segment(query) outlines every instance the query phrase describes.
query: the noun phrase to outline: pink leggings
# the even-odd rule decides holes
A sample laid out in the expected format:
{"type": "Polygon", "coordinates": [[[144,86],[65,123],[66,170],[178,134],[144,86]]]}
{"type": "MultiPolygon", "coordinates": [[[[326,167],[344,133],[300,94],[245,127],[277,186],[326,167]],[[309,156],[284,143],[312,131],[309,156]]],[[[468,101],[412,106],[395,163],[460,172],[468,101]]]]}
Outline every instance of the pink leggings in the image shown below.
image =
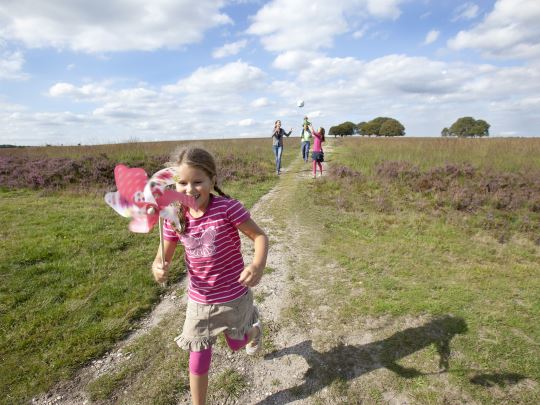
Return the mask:
{"type": "Polygon", "coordinates": [[[318,164],[318,166],[321,174],[321,176],[323,171],[322,164],[323,163],[313,160],[313,173],[314,177],[316,174],[316,170],[318,164]]]}
{"type": "MultiPolygon", "coordinates": [[[[189,365],[189,369],[191,374],[198,375],[203,375],[207,374],[210,368],[211,359],[212,355],[212,348],[211,346],[206,349],[196,352],[190,352],[189,365]]],[[[248,343],[248,337],[247,333],[242,340],[236,340],[231,338],[224,334],[228,345],[231,349],[231,350],[236,351],[242,348],[248,343]]]]}

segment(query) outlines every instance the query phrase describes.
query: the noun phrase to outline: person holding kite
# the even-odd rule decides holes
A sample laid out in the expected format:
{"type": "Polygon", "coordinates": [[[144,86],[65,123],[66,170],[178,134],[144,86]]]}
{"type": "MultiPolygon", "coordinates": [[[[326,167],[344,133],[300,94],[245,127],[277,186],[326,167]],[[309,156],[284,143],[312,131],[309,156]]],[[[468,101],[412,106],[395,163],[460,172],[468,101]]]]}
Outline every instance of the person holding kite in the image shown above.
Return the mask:
{"type": "Polygon", "coordinates": [[[189,279],[186,317],[182,333],[175,340],[182,349],[190,351],[189,367],[190,373],[190,387],[193,404],[205,404],[212,348],[219,334],[223,333],[230,348],[235,351],[244,347],[249,355],[253,355],[261,348],[262,336],[262,327],[257,308],[253,305],[253,297],[250,287],[256,286],[260,282],[266,263],[268,248],[268,238],[261,228],[255,223],[241,203],[225,194],[218,186],[215,160],[209,152],[200,148],[185,148],[176,153],[172,163],[176,171],[176,190],[195,198],[198,208],[181,206],[179,218],[180,226],[166,220],[164,226],[164,251],[158,250],[152,269],[156,281],[161,282],[165,280],[178,242],[183,243],[189,279]],[[252,263],[245,266],[240,247],[239,230],[254,242],[254,255],[252,263]]]}
{"type": "Polygon", "coordinates": [[[192,403],[196,405],[206,404],[212,347],[222,332],[228,345],[234,352],[244,347],[248,355],[256,354],[262,346],[262,326],[258,310],[254,304],[251,288],[260,283],[266,263],[268,251],[268,238],[241,203],[225,194],[218,185],[216,164],[212,155],[204,149],[189,147],[175,153],[171,166],[158,172],[148,182],[143,169],[131,169],[119,164],[115,170],[115,176],[118,192],[105,195],[106,202],[119,213],[132,218],[129,228],[135,232],[147,232],[164,217],[163,237],[160,230],[160,246],[151,267],[155,281],[165,283],[178,241],[184,246],[184,257],[188,274],[188,300],[183,330],[175,340],[179,347],[189,351],[189,374],[192,403]],[[254,242],[254,255],[251,263],[246,266],[242,257],[239,230],[254,242]],[[166,187],[174,184],[177,190],[171,190],[166,187]]]}

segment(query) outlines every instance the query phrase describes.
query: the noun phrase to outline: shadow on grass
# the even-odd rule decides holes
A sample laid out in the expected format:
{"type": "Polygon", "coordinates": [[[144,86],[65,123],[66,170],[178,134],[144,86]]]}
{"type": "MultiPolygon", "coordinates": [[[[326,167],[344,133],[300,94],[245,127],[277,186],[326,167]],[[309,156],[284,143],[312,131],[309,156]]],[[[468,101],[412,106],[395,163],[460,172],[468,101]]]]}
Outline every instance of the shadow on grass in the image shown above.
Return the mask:
{"type": "MultiPolygon", "coordinates": [[[[386,339],[358,346],[341,344],[326,352],[319,352],[313,349],[311,340],[307,340],[294,346],[273,352],[264,357],[269,360],[292,354],[296,354],[304,357],[309,366],[302,384],[273,394],[263,400],[258,404],[282,404],[310,396],[335,382],[350,380],[380,368],[386,368],[405,378],[414,378],[425,374],[413,368],[407,368],[397,364],[400,359],[434,344],[439,356],[440,374],[449,370],[450,342],[455,335],[466,333],[468,329],[465,321],[460,317],[445,316],[431,321],[419,327],[409,328],[394,334],[386,339]]],[[[518,375],[484,375],[475,376],[476,380],[470,382],[483,385],[482,381],[498,383],[503,381],[516,382],[525,377],[518,375]]]]}
{"type": "Polygon", "coordinates": [[[514,385],[526,377],[520,374],[514,373],[494,373],[492,374],[479,374],[473,377],[468,380],[473,384],[478,385],[486,387],[492,387],[496,385],[502,388],[509,385],[514,385]]]}

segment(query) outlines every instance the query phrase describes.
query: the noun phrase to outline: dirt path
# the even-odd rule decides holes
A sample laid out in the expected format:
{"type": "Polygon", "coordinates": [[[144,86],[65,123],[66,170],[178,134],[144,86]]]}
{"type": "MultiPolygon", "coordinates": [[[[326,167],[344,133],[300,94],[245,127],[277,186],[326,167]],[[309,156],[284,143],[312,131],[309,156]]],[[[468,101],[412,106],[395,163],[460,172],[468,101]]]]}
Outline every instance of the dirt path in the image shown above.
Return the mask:
{"type": "MultiPolygon", "coordinates": [[[[282,310],[289,304],[290,298],[289,286],[291,277],[299,263],[309,260],[308,254],[304,249],[307,240],[312,240],[313,236],[302,225],[298,214],[301,210],[284,210],[279,208],[285,205],[300,203],[291,200],[291,191],[300,181],[312,181],[311,163],[305,164],[299,156],[287,169],[282,172],[280,182],[255,205],[251,211],[252,216],[270,237],[270,249],[267,265],[272,271],[265,275],[260,285],[253,290],[264,322],[266,343],[265,352],[283,349],[305,340],[306,336],[283,325],[282,310]],[[293,213],[292,217],[281,216],[285,212],[293,213]]],[[[273,395],[301,384],[308,366],[302,355],[284,357],[272,359],[266,359],[262,356],[251,358],[242,353],[232,355],[225,349],[216,352],[211,374],[218,375],[228,368],[232,368],[247,377],[249,386],[238,399],[224,398],[220,392],[210,397],[212,404],[281,404],[295,401],[289,394],[284,394],[272,399],[273,395]]],[[[242,244],[250,250],[251,246],[244,240],[242,244]]],[[[245,251],[244,256],[249,259],[251,252],[245,251]]],[[[296,400],[298,404],[307,402],[296,400]]],[[[190,400],[185,398],[186,404],[190,400]]]]}
{"type": "MultiPolygon", "coordinates": [[[[263,279],[262,283],[254,289],[255,299],[262,315],[265,331],[265,351],[287,347],[303,341],[306,337],[282,327],[281,311],[287,304],[289,298],[288,279],[298,263],[308,259],[300,242],[309,236],[297,217],[285,218],[280,215],[285,211],[280,209],[281,204],[295,204],[290,199],[290,192],[299,182],[312,180],[311,163],[307,164],[298,156],[289,167],[283,170],[278,184],[258,201],[250,211],[252,216],[270,237],[270,249],[267,266],[269,270],[263,279]]],[[[286,403],[293,399],[281,397],[275,400],[266,400],[274,393],[298,385],[307,369],[307,364],[301,356],[288,356],[278,359],[267,360],[261,355],[251,357],[242,352],[232,354],[228,349],[219,346],[215,348],[210,377],[209,404],[224,404],[286,403]],[[228,370],[234,370],[245,378],[246,386],[239,398],[228,397],[220,390],[216,391],[213,387],[213,380],[228,370]]],[[[177,291],[185,291],[185,280],[180,283],[172,286],[152,312],[140,322],[138,328],[105,356],[92,362],[77,372],[71,380],[61,382],[47,393],[33,399],[30,403],[38,405],[86,405],[92,403],[85,389],[89,383],[98,377],[113,370],[124,361],[129,360],[129,354],[124,353],[127,346],[141,336],[146,334],[167,317],[183,317],[184,297],[179,297],[177,291]]],[[[246,262],[252,258],[252,243],[243,237],[243,246],[246,262]]],[[[191,402],[187,393],[178,402],[182,404],[191,402]]]]}
{"type": "MultiPolygon", "coordinates": [[[[254,295],[264,323],[265,335],[264,352],[266,353],[292,346],[306,340],[306,335],[293,328],[285,326],[282,311],[290,304],[290,280],[295,271],[295,267],[309,259],[308,254],[304,249],[306,240],[313,240],[313,235],[302,226],[297,209],[287,210],[283,206],[296,206],[300,202],[292,200],[292,191],[301,181],[313,181],[311,162],[307,164],[298,156],[289,167],[283,170],[279,182],[270,192],[263,196],[250,211],[253,218],[269,234],[270,246],[267,267],[270,271],[264,276],[261,284],[254,289],[254,295]]],[[[260,404],[309,403],[305,400],[295,401],[290,389],[302,384],[308,365],[302,354],[308,356],[308,349],[299,355],[268,359],[261,355],[251,357],[242,352],[232,354],[229,350],[223,347],[217,347],[214,354],[210,377],[209,404],[260,404]],[[245,377],[247,386],[238,398],[227,397],[222,391],[214,391],[212,382],[227,370],[233,370],[245,377]]],[[[246,237],[242,239],[246,261],[251,259],[252,246],[246,237]]],[[[189,403],[189,398],[187,394],[180,403],[189,403]]],[[[324,175],[326,170],[326,164],[322,164],[324,175]]],[[[331,152],[331,147],[326,147],[326,153],[331,152]]]]}

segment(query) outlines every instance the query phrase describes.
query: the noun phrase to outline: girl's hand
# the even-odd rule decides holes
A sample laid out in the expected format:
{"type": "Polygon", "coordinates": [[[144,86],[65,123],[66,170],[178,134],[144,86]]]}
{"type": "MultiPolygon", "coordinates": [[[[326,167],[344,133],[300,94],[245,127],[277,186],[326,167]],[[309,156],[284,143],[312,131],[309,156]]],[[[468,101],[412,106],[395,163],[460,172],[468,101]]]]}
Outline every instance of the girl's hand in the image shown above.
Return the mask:
{"type": "Polygon", "coordinates": [[[257,285],[260,281],[262,277],[263,273],[263,269],[256,266],[252,264],[245,267],[238,280],[243,286],[248,287],[253,287],[257,285]]]}
{"type": "Polygon", "coordinates": [[[165,283],[168,277],[169,266],[170,262],[165,262],[165,265],[162,264],[161,261],[154,261],[152,265],[152,272],[155,280],[159,283],[165,283]]]}

